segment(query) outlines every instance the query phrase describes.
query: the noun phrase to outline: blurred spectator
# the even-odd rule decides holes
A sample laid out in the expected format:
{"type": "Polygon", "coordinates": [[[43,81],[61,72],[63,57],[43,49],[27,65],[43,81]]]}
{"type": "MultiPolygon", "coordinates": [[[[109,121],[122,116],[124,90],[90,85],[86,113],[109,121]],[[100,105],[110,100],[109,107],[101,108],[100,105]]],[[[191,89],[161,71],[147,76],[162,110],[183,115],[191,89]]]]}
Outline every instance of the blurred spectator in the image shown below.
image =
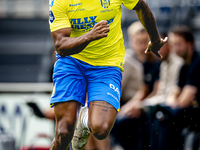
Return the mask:
{"type": "MultiPolygon", "coordinates": [[[[129,44],[131,48],[132,52],[132,57],[135,57],[141,64],[142,62],[143,67],[144,81],[143,81],[144,83],[142,88],[144,92],[141,98],[142,99],[144,99],[148,94],[152,92],[155,84],[154,83],[158,80],[159,76],[159,71],[160,61],[156,60],[153,54],[152,56],[152,53],[145,54],[144,51],[146,50],[148,42],[149,42],[149,37],[146,31],[142,25],[139,21],[136,21],[129,26],[127,31],[129,38],[129,44]]],[[[135,73],[130,70],[129,71],[133,73],[135,73]]],[[[126,90],[128,90],[127,88],[126,90]]]]}
{"type": "Polygon", "coordinates": [[[147,47],[147,45],[149,41],[149,37],[141,23],[139,21],[135,22],[129,27],[127,31],[129,38],[129,44],[131,48],[125,50],[125,57],[124,70],[122,82],[122,93],[120,103],[121,101],[121,106],[123,105],[132,98],[143,84],[144,72],[143,63],[146,61],[147,57],[148,56],[145,56],[144,52],[147,47]]]}
{"type": "MultiPolygon", "coordinates": [[[[166,97],[172,92],[173,88],[178,82],[178,78],[180,70],[184,62],[182,58],[177,55],[173,50],[174,49],[169,48],[169,44],[165,44],[160,51],[160,52],[162,55],[163,56],[162,61],[160,68],[159,78],[157,92],[156,90],[156,95],[150,98],[146,99],[142,102],[144,107],[147,106],[154,106],[158,104],[166,103],[166,97]]],[[[169,40],[173,40],[173,36],[172,33],[169,33],[168,36],[169,40]]]]}
{"type": "Polygon", "coordinates": [[[183,60],[172,51],[171,52],[169,48],[167,43],[160,51],[163,57],[162,62],[160,68],[160,78],[158,81],[158,87],[154,89],[155,93],[157,93],[153,96],[149,96],[145,99],[140,96],[143,91],[139,90],[137,94],[128,102],[123,106],[122,107],[115,124],[112,132],[117,139],[123,147],[125,149],[132,149],[134,146],[134,149],[141,149],[145,148],[145,149],[149,148],[149,135],[151,131],[150,126],[152,122],[151,118],[153,117],[155,112],[153,108],[156,108],[158,104],[165,103],[167,95],[171,92],[171,90],[176,84],[178,80],[178,75],[181,67],[183,63],[183,60]],[[129,138],[124,138],[127,137],[129,138]]]}
{"type": "MultiPolygon", "coordinates": [[[[174,86],[175,86],[177,82],[180,69],[183,63],[183,60],[172,51],[169,50],[169,48],[168,44],[166,44],[161,48],[160,52],[163,56],[162,61],[160,68],[160,72],[153,74],[154,76],[154,80],[150,82],[147,82],[149,74],[146,75],[146,81],[142,88],[138,91],[136,95],[125,105],[121,107],[121,111],[119,113],[120,116],[126,116],[130,118],[138,118],[141,112],[141,105],[147,106],[150,105],[154,105],[165,102],[166,97],[171,91],[173,87],[174,86]],[[149,93],[147,89],[154,92],[150,94],[149,93]],[[155,83],[154,88],[152,84],[150,84],[151,82],[155,83]],[[160,78],[159,80],[155,80],[158,79],[158,75],[156,74],[159,74],[160,78]],[[142,103],[140,102],[144,99],[145,99],[142,103]],[[150,90],[152,87],[154,90],[150,90]],[[149,88],[148,87],[149,84],[149,88]]],[[[138,50],[135,53],[140,56],[137,58],[142,58],[142,54],[143,55],[145,56],[141,49],[139,52],[139,46],[138,48],[132,44],[134,48],[138,50]]],[[[152,72],[158,69],[146,67],[152,72]]],[[[144,46],[143,51],[145,48],[144,46]]],[[[134,29],[137,30],[137,28],[134,29]]],[[[137,43],[134,44],[137,45],[137,43]]],[[[129,29],[130,31],[130,26],[129,29]]],[[[138,38],[140,37],[139,35],[138,38]]]]}
{"type": "Polygon", "coordinates": [[[200,125],[199,121],[198,114],[200,114],[199,108],[200,96],[200,82],[199,78],[200,74],[200,56],[199,52],[195,51],[194,48],[194,38],[192,33],[188,27],[184,26],[176,26],[169,31],[173,33],[173,39],[170,44],[172,45],[172,49],[180,56],[183,58],[185,63],[181,69],[179,77],[179,81],[177,85],[173,90],[173,92],[167,99],[167,104],[173,109],[179,110],[178,111],[177,116],[177,120],[181,121],[180,122],[180,127],[188,127],[193,130],[198,131],[200,130],[199,125],[200,125]]]}
{"type": "Polygon", "coordinates": [[[172,49],[180,56],[184,59],[185,63],[181,70],[179,78],[179,82],[175,89],[173,90],[173,94],[169,97],[167,102],[171,107],[180,108],[186,108],[190,106],[194,100],[200,101],[200,94],[198,91],[200,87],[200,83],[198,79],[198,78],[200,74],[200,57],[198,52],[194,50],[194,38],[191,31],[185,26],[179,26],[171,29],[171,31],[173,35],[173,40],[171,41],[172,49]]]}
{"type": "Polygon", "coordinates": [[[200,114],[199,107],[200,94],[199,91],[200,87],[200,83],[198,78],[200,75],[200,54],[194,50],[194,38],[192,33],[190,29],[186,26],[176,26],[169,30],[170,39],[169,40],[169,44],[172,50],[178,55],[184,59],[184,64],[181,68],[179,75],[178,82],[166,99],[166,104],[160,106],[156,108],[153,130],[151,130],[153,134],[151,136],[154,141],[151,145],[152,150],[159,149],[166,150],[171,149],[169,150],[185,149],[183,150],[189,149],[193,150],[200,146],[199,141],[195,142],[195,140],[191,136],[187,137],[192,130],[195,134],[200,131],[199,125],[200,127],[199,114],[200,114]],[[188,141],[184,139],[190,139],[188,141]],[[187,141],[187,144],[183,143],[187,141]]]}
{"type": "Polygon", "coordinates": [[[131,100],[134,101],[137,99],[142,100],[148,96],[146,95],[150,95],[153,96],[155,93],[153,89],[157,87],[156,81],[159,79],[159,70],[160,62],[159,62],[153,58],[155,57],[150,53],[146,54],[143,52],[146,50],[149,39],[147,32],[139,21],[136,21],[130,25],[127,31],[129,38],[129,44],[131,48],[126,50],[126,57],[124,67],[125,71],[123,75],[122,86],[121,106],[126,103],[126,102],[131,100]],[[132,88],[130,87],[137,87],[137,93],[133,92],[132,88]],[[135,67],[139,68],[137,70],[132,68],[137,68],[135,67]],[[137,77],[137,79],[135,78],[134,80],[133,76],[137,77]],[[140,80],[142,79],[143,81],[140,80]],[[137,83],[139,82],[140,84],[137,83]]]}

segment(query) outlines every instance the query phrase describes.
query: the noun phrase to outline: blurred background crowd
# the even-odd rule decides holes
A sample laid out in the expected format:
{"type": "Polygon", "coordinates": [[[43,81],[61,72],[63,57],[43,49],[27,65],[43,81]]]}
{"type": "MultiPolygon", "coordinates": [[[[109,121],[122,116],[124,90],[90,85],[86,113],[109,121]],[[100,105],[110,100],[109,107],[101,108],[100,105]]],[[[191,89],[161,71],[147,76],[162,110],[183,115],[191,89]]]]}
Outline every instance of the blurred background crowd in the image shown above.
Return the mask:
{"type": "MultiPolygon", "coordinates": [[[[96,141],[91,136],[85,150],[190,150],[196,150],[200,149],[200,137],[199,133],[200,129],[198,120],[199,112],[198,107],[199,93],[198,89],[200,86],[198,79],[199,72],[194,70],[200,70],[200,66],[198,61],[200,48],[200,7],[200,0],[146,0],[150,7],[155,17],[158,29],[161,37],[169,36],[169,41],[160,51],[164,58],[158,59],[151,54],[145,55],[144,52],[149,41],[148,36],[139,22],[135,13],[122,6],[123,11],[122,18],[122,28],[124,36],[124,43],[126,50],[123,79],[122,84],[121,110],[115,124],[110,136],[103,141],[96,141]],[[182,96],[181,92],[188,94],[184,98],[189,95],[192,102],[183,106],[178,104],[173,101],[174,97],[182,96]],[[179,51],[187,49],[188,52],[184,55],[179,51]],[[194,61],[195,67],[192,66],[194,61]],[[187,86],[185,91],[182,90],[187,86]],[[184,39],[177,39],[181,37],[184,39]],[[183,74],[186,76],[179,76],[183,74]],[[189,78],[193,79],[191,82],[189,78]],[[185,47],[179,48],[184,45],[185,47]]],[[[36,148],[42,150],[48,149],[54,134],[54,116],[52,110],[48,108],[52,89],[52,75],[55,56],[53,42],[49,28],[48,16],[49,12],[49,5],[47,0],[0,0],[0,150],[27,150],[32,148],[36,148]]]]}

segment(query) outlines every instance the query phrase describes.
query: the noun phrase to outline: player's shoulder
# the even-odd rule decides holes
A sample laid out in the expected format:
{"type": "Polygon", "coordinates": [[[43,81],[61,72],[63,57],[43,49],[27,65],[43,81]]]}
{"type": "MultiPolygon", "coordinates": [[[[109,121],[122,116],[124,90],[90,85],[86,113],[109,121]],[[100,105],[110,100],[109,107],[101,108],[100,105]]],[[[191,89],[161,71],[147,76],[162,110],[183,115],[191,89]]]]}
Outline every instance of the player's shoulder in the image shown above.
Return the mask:
{"type": "Polygon", "coordinates": [[[49,7],[53,8],[57,6],[62,7],[66,7],[69,2],[69,0],[49,0],[49,7]]]}

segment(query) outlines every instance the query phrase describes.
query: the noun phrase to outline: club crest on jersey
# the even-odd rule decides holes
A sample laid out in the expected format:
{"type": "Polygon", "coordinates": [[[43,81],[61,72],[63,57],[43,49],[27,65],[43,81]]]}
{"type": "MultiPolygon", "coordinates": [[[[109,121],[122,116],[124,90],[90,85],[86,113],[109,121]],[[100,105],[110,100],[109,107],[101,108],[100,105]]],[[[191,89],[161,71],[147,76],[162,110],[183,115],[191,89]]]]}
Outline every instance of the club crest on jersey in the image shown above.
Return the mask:
{"type": "Polygon", "coordinates": [[[49,20],[52,24],[53,23],[55,19],[54,15],[52,11],[49,11],[49,20]]]}
{"type": "Polygon", "coordinates": [[[49,0],[49,6],[52,7],[54,3],[54,0],[49,0]]]}
{"type": "Polygon", "coordinates": [[[100,0],[101,2],[101,6],[106,9],[110,6],[110,0],[100,0]]]}

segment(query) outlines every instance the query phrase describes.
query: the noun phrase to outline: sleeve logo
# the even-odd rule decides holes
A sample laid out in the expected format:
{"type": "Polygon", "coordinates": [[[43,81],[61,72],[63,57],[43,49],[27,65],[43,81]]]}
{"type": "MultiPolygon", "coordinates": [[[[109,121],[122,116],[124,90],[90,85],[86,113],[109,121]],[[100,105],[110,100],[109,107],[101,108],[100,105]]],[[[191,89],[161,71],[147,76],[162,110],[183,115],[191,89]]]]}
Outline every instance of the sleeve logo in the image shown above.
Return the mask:
{"type": "Polygon", "coordinates": [[[49,6],[52,7],[54,3],[54,0],[49,0],[49,6]]]}
{"type": "Polygon", "coordinates": [[[54,15],[52,11],[49,11],[49,19],[50,23],[53,23],[55,19],[54,15]]]}

